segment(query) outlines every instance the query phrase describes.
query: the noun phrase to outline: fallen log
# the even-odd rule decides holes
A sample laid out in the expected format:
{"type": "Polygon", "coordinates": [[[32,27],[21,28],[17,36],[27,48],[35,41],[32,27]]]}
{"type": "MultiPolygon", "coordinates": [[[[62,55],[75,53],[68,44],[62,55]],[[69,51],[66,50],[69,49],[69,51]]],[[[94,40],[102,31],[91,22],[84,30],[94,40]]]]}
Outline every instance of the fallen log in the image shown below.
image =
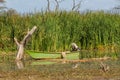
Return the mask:
{"type": "Polygon", "coordinates": [[[55,62],[69,62],[67,63],[72,62],[87,62],[98,61],[102,61],[107,60],[112,58],[108,57],[104,57],[102,58],[94,58],[86,59],[88,58],[84,59],[81,59],[77,60],[79,59],[75,60],[70,60],[57,58],[56,59],[50,58],[36,58],[38,59],[34,58],[32,59],[37,60],[47,60],[55,62]]]}

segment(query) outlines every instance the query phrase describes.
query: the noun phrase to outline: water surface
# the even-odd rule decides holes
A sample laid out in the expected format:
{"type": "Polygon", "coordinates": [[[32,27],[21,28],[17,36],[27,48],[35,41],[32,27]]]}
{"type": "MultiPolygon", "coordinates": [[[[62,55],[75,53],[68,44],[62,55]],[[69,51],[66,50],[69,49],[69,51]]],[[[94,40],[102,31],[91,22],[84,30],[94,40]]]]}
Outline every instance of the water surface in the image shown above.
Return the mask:
{"type": "MultiPolygon", "coordinates": [[[[100,58],[105,56],[106,57],[112,57],[109,59],[104,61],[105,63],[113,68],[118,68],[120,65],[119,59],[119,55],[118,54],[120,53],[112,53],[106,52],[108,53],[102,52],[103,53],[96,51],[91,52],[89,51],[82,51],[79,53],[70,53],[66,55],[66,60],[74,60],[70,62],[66,62],[66,64],[63,59],[61,62],[61,59],[53,60],[51,59],[53,58],[48,59],[47,57],[47,59],[43,59],[43,57],[42,55],[42,59],[37,60],[33,59],[28,55],[26,56],[25,60],[21,61],[17,61],[16,63],[15,59],[15,55],[0,55],[0,71],[16,71],[20,69],[25,69],[32,70],[34,67],[34,71],[36,68],[36,70],[44,66],[46,66],[46,67],[51,65],[52,67],[52,65],[57,66],[61,66],[65,65],[72,69],[72,67],[74,64],[78,64],[82,67],[92,68],[96,68],[96,70],[99,66],[100,61],[99,63],[99,61],[87,62],[84,63],[80,62],[72,62],[75,60],[84,59],[89,58],[87,59],[93,58],[97,58],[101,57],[100,58]],[[117,57],[118,55],[118,59],[117,59],[113,57],[117,57]],[[88,65],[91,65],[95,67],[91,67],[88,65]]],[[[42,54],[40,53],[35,53],[38,54],[42,54]]],[[[38,55],[39,57],[41,56],[39,55],[38,55]]],[[[54,55],[53,53],[52,55],[54,55]]],[[[53,59],[55,59],[54,57],[53,59]]]]}

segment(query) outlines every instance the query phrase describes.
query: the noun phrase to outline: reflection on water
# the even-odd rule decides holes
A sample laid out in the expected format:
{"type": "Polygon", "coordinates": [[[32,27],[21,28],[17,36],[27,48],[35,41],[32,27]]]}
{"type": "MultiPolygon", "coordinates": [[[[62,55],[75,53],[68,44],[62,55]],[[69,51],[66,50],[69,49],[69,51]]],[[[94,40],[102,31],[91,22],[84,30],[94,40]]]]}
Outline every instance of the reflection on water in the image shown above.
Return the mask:
{"type": "MultiPolygon", "coordinates": [[[[26,70],[36,69],[43,70],[44,67],[46,70],[45,65],[46,67],[51,65],[52,67],[52,65],[60,67],[59,66],[65,65],[70,68],[72,69],[73,67],[76,68],[79,66],[79,67],[88,69],[91,68],[98,68],[99,64],[99,62],[89,62],[83,63],[79,62],[75,63],[71,62],[68,64],[69,63],[63,64],[62,62],[56,61],[53,62],[49,60],[35,60],[31,59],[27,60],[27,59],[23,61],[25,62],[21,61],[15,62],[15,57],[14,55],[8,56],[9,55],[5,56],[0,56],[0,71],[15,71],[19,69],[28,69],[26,70]]],[[[103,62],[111,67],[109,68],[120,68],[119,65],[120,67],[120,63],[119,59],[117,60],[107,60],[103,62]]],[[[94,57],[89,55],[90,54],[94,54],[95,57],[99,57],[95,55],[98,55],[97,51],[96,53],[90,52],[92,53],[88,52],[81,52],[80,55],[78,55],[80,56],[75,56],[78,60],[78,57],[80,57],[81,59],[81,54],[83,54],[86,56],[82,56],[83,59],[83,57],[89,57],[87,58],[94,57]]],[[[103,56],[103,54],[105,55],[104,53],[102,54],[101,52],[100,56],[103,56]]],[[[110,52],[109,54],[111,54],[110,52]]],[[[62,68],[64,68],[63,66],[62,68]]]]}
{"type": "Polygon", "coordinates": [[[88,58],[96,58],[107,57],[116,58],[120,57],[120,56],[119,52],[113,51],[100,51],[94,50],[96,51],[81,51],[80,50],[79,59],[88,58]]]}
{"type": "Polygon", "coordinates": [[[23,69],[24,67],[23,61],[16,61],[16,66],[17,64],[18,69],[23,69]]]}

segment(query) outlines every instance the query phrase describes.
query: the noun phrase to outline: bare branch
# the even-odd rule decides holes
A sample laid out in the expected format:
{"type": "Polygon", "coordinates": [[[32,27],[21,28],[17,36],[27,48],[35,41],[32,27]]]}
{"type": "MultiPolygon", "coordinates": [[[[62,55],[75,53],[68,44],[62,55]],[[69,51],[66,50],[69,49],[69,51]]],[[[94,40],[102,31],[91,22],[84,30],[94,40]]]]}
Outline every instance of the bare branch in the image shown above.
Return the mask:
{"type": "Polygon", "coordinates": [[[55,0],[56,4],[56,6],[55,10],[56,12],[59,8],[59,3],[60,3],[65,0],[55,0]]]}
{"type": "Polygon", "coordinates": [[[50,0],[47,0],[47,9],[49,13],[50,11],[50,0]]]}
{"type": "Polygon", "coordinates": [[[29,31],[29,27],[28,30],[27,34],[28,34],[30,30],[29,31]]]}
{"type": "Polygon", "coordinates": [[[58,0],[55,0],[56,4],[55,12],[56,11],[59,9],[59,4],[58,0]]]}
{"type": "Polygon", "coordinates": [[[78,11],[80,8],[82,1],[82,0],[75,6],[77,6],[75,11],[78,11]]]}
{"type": "Polygon", "coordinates": [[[18,38],[14,38],[14,40],[18,47],[20,44],[17,39],[18,38]]]}
{"type": "Polygon", "coordinates": [[[73,3],[72,12],[75,8],[75,0],[73,0],[73,3]]]}
{"type": "Polygon", "coordinates": [[[76,4],[75,0],[73,0],[73,4],[72,11],[78,11],[80,8],[82,1],[83,0],[80,0],[78,4],[76,4]]]}
{"type": "Polygon", "coordinates": [[[24,47],[28,39],[33,33],[35,31],[37,27],[35,26],[30,30],[32,31],[29,31],[22,41],[22,44],[24,44],[24,47]]]}

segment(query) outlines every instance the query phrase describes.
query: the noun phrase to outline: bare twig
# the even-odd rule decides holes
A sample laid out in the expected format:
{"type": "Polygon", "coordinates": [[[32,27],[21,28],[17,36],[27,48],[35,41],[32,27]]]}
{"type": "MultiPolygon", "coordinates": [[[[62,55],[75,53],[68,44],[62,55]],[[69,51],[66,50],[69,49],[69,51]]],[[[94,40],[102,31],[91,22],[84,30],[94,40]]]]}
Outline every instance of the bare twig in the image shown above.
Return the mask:
{"type": "Polygon", "coordinates": [[[59,8],[59,3],[60,3],[65,0],[55,0],[56,4],[56,6],[55,10],[56,12],[59,8]]]}
{"type": "Polygon", "coordinates": [[[50,11],[50,0],[47,0],[47,9],[49,13],[50,11]]]}
{"type": "Polygon", "coordinates": [[[55,12],[56,11],[59,9],[59,4],[58,0],[55,0],[56,4],[55,12]]]}
{"type": "Polygon", "coordinates": [[[26,35],[22,41],[22,45],[23,43],[24,45],[25,46],[28,39],[33,33],[36,29],[38,27],[34,26],[31,30],[32,31],[29,31],[27,35],[26,35]]]}
{"type": "Polygon", "coordinates": [[[20,45],[17,39],[18,38],[14,38],[14,40],[18,47],[20,45]]]}
{"type": "Polygon", "coordinates": [[[80,8],[82,1],[83,0],[80,0],[78,4],[77,5],[75,0],[73,0],[73,4],[72,11],[78,11],[80,8]]]}

